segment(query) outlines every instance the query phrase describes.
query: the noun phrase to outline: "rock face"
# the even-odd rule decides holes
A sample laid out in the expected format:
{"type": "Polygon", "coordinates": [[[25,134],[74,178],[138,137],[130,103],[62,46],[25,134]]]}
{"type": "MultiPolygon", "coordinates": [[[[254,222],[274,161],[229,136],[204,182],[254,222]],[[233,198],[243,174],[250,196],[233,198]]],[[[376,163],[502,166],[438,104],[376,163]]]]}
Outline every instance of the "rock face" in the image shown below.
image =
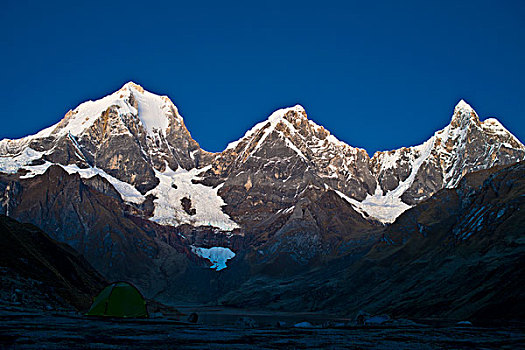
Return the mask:
{"type": "Polygon", "coordinates": [[[258,273],[281,278],[346,256],[352,259],[363,254],[380,237],[384,224],[392,223],[406,210],[423,202],[442,189],[456,187],[467,173],[525,160],[525,147],[495,119],[480,120],[472,108],[462,100],[456,107],[450,124],[421,145],[375,154],[371,159],[365,150],[347,145],[311,120],[301,106],[278,110],[220,153],[213,154],[202,150],[192,138],[176,108],[167,97],[153,94],[134,83],[128,83],[119,90],[99,100],[86,102],[69,112],[59,123],[21,140],[0,140],[0,213],[39,226],[54,238],[72,245],[109,279],[129,279],[143,289],[147,296],[167,299],[184,295],[204,299],[215,298],[224,286],[218,281],[210,288],[214,276],[208,261],[195,254],[193,248],[227,247],[236,254],[221,274],[231,290],[258,273]],[[203,277],[191,285],[185,282],[195,279],[195,270],[203,277]]]}
{"type": "Polygon", "coordinates": [[[362,256],[347,255],[332,261],[328,267],[298,272],[292,277],[270,278],[262,274],[248,279],[237,288],[222,297],[222,303],[235,306],[264,305],[270,309],[307,310],[330,310],[356,315],[362,310],[375,314],[385,313],[397,318],[442,318],[452,320],[472,320],[491,323],[495,320],[523,320],[525,297],[523,264],[525,260],[525,215],[525,164],[519,163],[511,166],[502,166],[467,174],[454,189],[443,189],[427,200],[403,213],[394,224],[382,229],[379,240],[364,250],[362,256]]]}
{"type": "MultiPolygon", "coordinates": [[[[358,301],[352,308],[362,307],[387,312],[398,316],[407,315],[414,317],[443,317],[457,319],[523,319],[522,312],[525,306],[525,292],[523,288],[525,277],[522,266],[525,260],[525,245],[523,239],[525,232],[525,196],[525,164],[519,163],[509,167],[498,167],[466,175],[455,189],[443,189],[426,201],[402,214],[396,222],[385,230],[382,240],[368,253],[366,258],[346,271],[345,277],[353,276],[353,286],[344,285],[345,294],[358,301]]],[[[331,302],[340,303],[337,296],[331,302]]]]}
{"type": "MultiPolygon", "coordinates": [[[[190,296],[189,300],[201,300],[208,297],[209,292],[195,281],[195,271],[207,266],[207,262],[195,257],[191,252],[191,245],[200,245],[207,244],[240,246],[234,240],[217,230],[197,229],[183,226],[179,227],[163,226],[141,218],[148,209],[141,205],[134,206],[124,202],[120,195],[106,179],[98,175],[85,179],[76,174],[71,175],[60,166],[54,165],[48,168],[45,173],[17,182],[15,174],[8,177],[0,177],[0,188],[8,197],[3,208],[10,216],[24,222],[31,222],[46,231],[59,241],[66,242],[85,257],[92,265],[110,281],[119,280],[132,281],[147,296],[169,301],[172,295],[179,293],[190,296]],[[190,284],[189,280],[196,282],[190,284]]],[[[210,277],[201,272],[204,281],[210,277]]]]}
{"type": "Polygon", "coordinates": [[[2,272],[1,277],[0,294],[2,294],[2,304],[16,305],[26,308],[41,308],[48,311],[60,308],[75,308],[81,311],[86,311],[91,304],[92,297],[96,296],[107,283],[101,275],[79,254],[65,244],[52,240],[43,232],[33,225],[20,223],[3,215],[0,215],[0,246],[2,250],[0,261],[2,272]]]}
{"type": "Polygon", "coordinates": [[[308,188],[327,189],[337,189],[355,198],[364,199],[368,193],[374,193],[376,184],[370,169],[370,160],[365,150],[354,148],[339,141],[322,127],[307,119],[306,113],[300,105],[292,108],[279,110],[272,114],[268,120],[260,123],[246,133],[244,137],[228,146],[226,150],[216,156],[210,169],[204,173],[202,183],[214,186],[224,183],[219,192],[227,204],[225,211],[248,230],[256,226],[270,215],[294,206],[300,197],[308,188]]]}
{"type": "MultiPolygon", "coordinates": [[[[405,203],[413,205],[429,197],[438,190],[445,187],[454,188],[465,174],[499,165],[511,164],[524,159],[524,146],[495,119],[491,118],[481,122],[473,109],[462,100],[455,108],[451,123],[445,128],[439,131],[427,142],[429,149],[421,151],[428,154],[416,174],[413,183],[403,194],[401,198],[405,203]]],[[[377,154],[373,157],[381,158],[382,154],[377,154]]],[[[396,182],[396,177],[392,176],[390,180],[396,182]]],[[[414,152],[416,148],[407,150],[414,152]]],[[[400,177],[398,181],[405,181],[400,177]]]]}
{"type": "Polygon", "coordinates": [[[525,147],[494,118],[481,122],[472,108],[462,100],[455,109],[451,124],[436,133],[422,145],[385,152],[378,152],[370,159],[365,150],[352,147],[338,140],[326,130],[307,118],[305,110],[300,106],[277,111],[265,121],[258,124],[239,140],[229,145],[227,149],[215,157],[209,170],[204,174],[202,183],[214,186],[224,183],[219,193],[227,203],[226,212],[241,223],[242,227],[253,227],[264,218],[278,210],[290,207],[296,202],[298,194],[309,186],[336,191],[362,213],[383,222],[393,222],[403,211],[429,197],[443,187],[454,187],[465,173],[523,160],[525,156],[525,147]]]}
{"type": "Polygon", "coordinates": [[[163,171],[168,167],[176,171],[179,167],[186,169],[192,169],[206,164],[211,158],[210,154],[201,150],[198,144],[193,140],[175,106],[167,97],[154,95],[133,83],[128,83],[118,91],[100,100],[87,102],[68,112],[60,122],[34,135],[17,140],[2,140],[0,144],[0,152],[3,157],[24,154],[29,161],[45,166],[54,163],[65,165],[75,165],[81,168],[95,167],[102,170],[114,178],[132,185],[142,194],[157,186],[159,182],[155,175],[155,170],[163,171]]]}
{"type": "MultiPolygon", "coordinates": [[[[216,212],[199,221],[230,230],[240,225],[246,232],[278,211],[287,209],[295,204],[300,193],[310,185],[325,190],[334,190],[353,205],[358,211],[382,222],[392,222],[406,209],[429,197],[441,188],[455,186],[465,173],[520,161],[525,158],[525,147],[495,119],[480,120],[472,108],[462,100],[456,107],[450,124],[436,133],[422,145],[385,152],[377,152],[371,159],[365,150],[350,146],[338,140],[326,130],[308,118],[304,109],[299,105],[274,112],[267,120],[256,125],[239,140],[231,144],[222,153],[214,154],[203,151],[192,138],[176,108],[167,97],[155,95],[130,82],[114,93],[99,100],[86,102],[71,111],[58,123],[34,135],[17,140],[0,140],[0,172],[15,173],[22,169],[27,177],[43,173],[51,164],[60,164],[69,172],[91,177],[95,171],[106,177],[128,202],[143,203],[148,195],[158,198],[152,206],[160,211],[166,207],[174,212],[172,221],[165,213],[153,215],[153,221],[173,225],[184,223],[199,225],[198,219],[186,217],[192,215],[180,200],[185,197],[197,203],[200,197],[196,188],[189,189],[195,196],[184,195],[176,201],[165,200],[171,195],[159,193],[165,179],[174,191],[178,190],[176,178],[186,171],[192,172],[187,181],[213,187],[220,197],[217,205],[226,205],[225,211],[234,222],[216,212]]],[[[199,217],[199,207],[194,214],[199,217]]]]}

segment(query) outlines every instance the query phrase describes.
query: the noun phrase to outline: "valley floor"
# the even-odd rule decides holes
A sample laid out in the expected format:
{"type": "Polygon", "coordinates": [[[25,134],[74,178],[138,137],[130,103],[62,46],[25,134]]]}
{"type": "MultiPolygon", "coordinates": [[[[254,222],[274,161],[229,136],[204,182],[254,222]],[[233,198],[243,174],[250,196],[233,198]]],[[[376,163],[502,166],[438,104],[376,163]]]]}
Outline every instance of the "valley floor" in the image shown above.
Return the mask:
{"type": "MultiPolygon", "coordinates": [[[[74,313],[66,313],[54,314],[35,311],[5,308],[0,311],[0,348],[24,349],[29,348],[75,349],[80,348],[108,349],[125,348],[150,349],[278,349],[450,349],[512,349],[525,348],[525,329],[521,327],[492,328],[466,327],[391,326],[387,327],[323,327],[307,328],[264,326],[264,318],[271,319],[269,313],[249,314],[263,326],[254,328],[244,327],[226,320],[238,319],[242,314],[238,311],[237,315],[230,311],[222,312],[218,309],[201,310],[202,320],[197,324],[183,324],[164,318],[123,321],[87,318],[74,313]],[[226,322],[221,325],[216,324],[219,319],[226,322]]],[[[303,319],[307,314],[299,314],[296,319],[303,319]]],[[[311,319],[314,326],[321,318],[311,319]]],[[[278,317],[287,317],[281,313],[278,317]]]]}

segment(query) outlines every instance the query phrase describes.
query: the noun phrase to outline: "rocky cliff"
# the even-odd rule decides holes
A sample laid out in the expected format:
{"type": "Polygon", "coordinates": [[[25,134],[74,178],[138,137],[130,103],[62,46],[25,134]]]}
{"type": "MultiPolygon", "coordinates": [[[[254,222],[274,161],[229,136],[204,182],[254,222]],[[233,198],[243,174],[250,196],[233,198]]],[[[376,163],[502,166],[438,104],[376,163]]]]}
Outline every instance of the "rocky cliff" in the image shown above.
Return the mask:
{"type": "Polygon", "coordinates": [[[435,195],[403,213],[395,223],[379,231],[378,239],[368,247],[331,261],[329,266],[298,271],[292,276],[277,276],[262,273],[247,279],[235,289],[222,296],[222,303],[237,306],[261,306],[274,309],[301,310],[329,310],[355,316],[359,313],[388,314],[395,318],[468,320],[490,323],[501,321],[522,320],[525,306],[525,275],[522,267],[525,262],[525,217],[522,213],[525,209],[525,164],[518,163],[514,165],[497,167],[472,173],[462,178],[456,188],[439,190],[435,195]]]}
{"type": "Polygon", "coordinates": [[[119,90],[99,100],[85,102],[69,112],[60,122],[36,134],[17,140],[0,140],[0,213],[37,225],[57,239],[71,244],[107,277],[130,279],[143,288],[148,296],[185,294],[209,299],[206,284],[210,270],[190,293],[186,288],[174,288],[172,281],[180,281],[184,286],[194,273],[212,264],[194,253],[196,247],[226,246],[237,253],[225,275],[237,269],[237,284],[261,270],[284,275],[325,264],[346,254],[357,256],[377,241],[384,225],[392,223],[406,210],[423,202],[442,189],[456,187],[466,174],[524,160],[525,147],[494,118],[481,121],[473,109],[463,101],[456,106],[450,123],[421,145],[377,153],[370,158],[365,150],[351,146],[337,139],[309,117],[302,106],[280,109],[252,128],[240,139],[232,143],[222,152],[213,154],[202,150],[186,128],[178,110],[167,97],[153,94],[134,83],[128,83],[119,90]]]}
{"type": "Polygon", "coordinates": [[[2,253],[0,257],[1,281],[0,291],[2,304],[24,308],[40,308],[48,311],[63,308],[85,311],[90,307],[92,300],[106,285],[106,280],[80,255],[67,245],[53,240],[35,226],[30,224],[23,224],[0,214],[0,246],[2,253]]]}

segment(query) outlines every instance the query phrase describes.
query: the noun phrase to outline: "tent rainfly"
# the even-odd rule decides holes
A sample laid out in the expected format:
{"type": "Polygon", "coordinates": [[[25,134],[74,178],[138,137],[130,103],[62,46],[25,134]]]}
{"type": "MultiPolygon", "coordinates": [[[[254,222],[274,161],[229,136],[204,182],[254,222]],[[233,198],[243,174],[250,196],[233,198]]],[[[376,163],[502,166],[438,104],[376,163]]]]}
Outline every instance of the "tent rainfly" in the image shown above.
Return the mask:
{"type": "Polygon", "coordinates": [[[147,318],[148,314],[145,300],[136,287],[126,282],[114,282],[103,289],[95,299],[90,309],[86,314],[89,316],[103,316],[129,318],[147,318]]]}

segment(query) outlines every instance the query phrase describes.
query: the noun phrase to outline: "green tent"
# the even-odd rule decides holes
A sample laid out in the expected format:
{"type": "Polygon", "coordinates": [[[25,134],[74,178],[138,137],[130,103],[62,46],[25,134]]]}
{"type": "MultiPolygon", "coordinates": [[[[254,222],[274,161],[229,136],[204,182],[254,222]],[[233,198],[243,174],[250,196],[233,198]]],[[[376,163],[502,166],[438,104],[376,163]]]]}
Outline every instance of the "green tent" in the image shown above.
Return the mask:
{"type": "Polygon", "coordinates": [[[103,289],[95,299],[90,309],[86,315],[91,316],[101,316],[118,317],[131,318],[148,317],[145,300],[138,290],[133,286],[126,282],[115,282],[103,289]]]}

